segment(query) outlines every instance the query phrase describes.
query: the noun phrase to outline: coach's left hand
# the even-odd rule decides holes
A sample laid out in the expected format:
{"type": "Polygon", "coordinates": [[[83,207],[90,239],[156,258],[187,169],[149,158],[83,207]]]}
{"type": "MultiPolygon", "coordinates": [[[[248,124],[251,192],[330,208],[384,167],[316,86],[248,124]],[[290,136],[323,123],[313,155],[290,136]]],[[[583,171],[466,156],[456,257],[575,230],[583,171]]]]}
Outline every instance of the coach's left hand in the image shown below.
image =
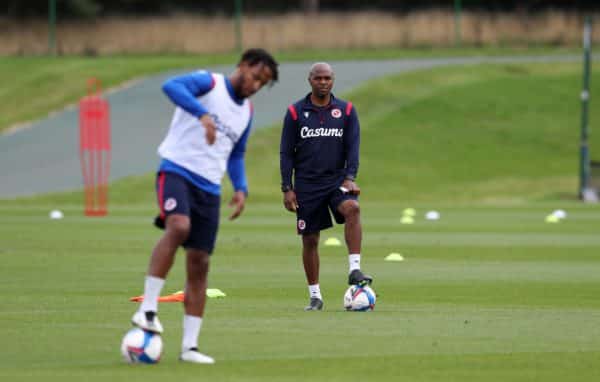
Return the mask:
{"type": "Polygon", "coordinates": [[[343,187],[348,190],[348,193],[352,195],[360,195],[360,189],[357,184],[353,181],[349,179],[345,179],[343,183],[342,182],[342,187],[343,187]]]}
{"type": "Polygon", "coordinates": [[[243,211],[245,204],[246,194],[242,191],[236,191],[233,196],[229,204],[230,207],[234,208],[234,212],[230,215],[229,220],[233,220],[240,216],[243,211]]]}

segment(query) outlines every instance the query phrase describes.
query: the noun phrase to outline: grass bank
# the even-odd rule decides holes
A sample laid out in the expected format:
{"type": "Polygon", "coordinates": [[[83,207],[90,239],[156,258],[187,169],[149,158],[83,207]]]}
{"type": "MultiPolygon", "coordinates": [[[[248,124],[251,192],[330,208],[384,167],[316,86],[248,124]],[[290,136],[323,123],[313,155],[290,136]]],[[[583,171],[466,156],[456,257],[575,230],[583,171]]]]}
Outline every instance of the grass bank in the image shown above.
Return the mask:
{"type": "MultiPolygon", "coordinates": [[[[170,70],[198,68],[222,64],[234,64],[238,58],[238,54],[208,54],[204,55],[147,55],[84,57],[73,56],[59,57],[0,57],[0,80],[2,84],[0,91],[0,132],[12,126],[45,117],[51,112],[62,109],[67,105],[75,103],[86,94],[87,79],[91,77],[99,79],[105,88],[117,86],[130,80],[170,70]]],[[[351,60],[460,56],[495,55],[539,55],[573,53],[577,50],[564,48],[536,47],[532,48],[492,48],[434,49],[430,48],[414,49],[367,49],[345,50],[312,50],[281,52],[275,55],[280,62],[292,61],[351,60]]]]}
{"type": "MultiPolygon", "coordinates": [[[[356,104],[362,125],[360,182],[365,200],[485,204],[520,204],[534,202],[575,201],[578,184],[578,149],[580,102],[578,96],[581,82],[579,64],[550,64],[486,65],[437,69],[410,73],[375,80],[345,96],[356,104]]],[[[266,202],[280,199],[278,160],[280,128],[275,126],[254,132],[249,142],[247,161],[251,200],[266,202]]],[[[118,181],[111,186],[111,198],[113,204],[154,203],[153,178],[152,174],[118,181]]],[[[29,199],[36,203],[78,203],[81,198],[79,192],[29,199]]],[[[592,154],[597,153],[600,146],[599,134],[592,134],[592,154]]],[[[600,121],[600,108],[591,107],[591,121],[600,121]]],[[[600,83],[594,81],[592,93],[600,93],[600,83]]]]}

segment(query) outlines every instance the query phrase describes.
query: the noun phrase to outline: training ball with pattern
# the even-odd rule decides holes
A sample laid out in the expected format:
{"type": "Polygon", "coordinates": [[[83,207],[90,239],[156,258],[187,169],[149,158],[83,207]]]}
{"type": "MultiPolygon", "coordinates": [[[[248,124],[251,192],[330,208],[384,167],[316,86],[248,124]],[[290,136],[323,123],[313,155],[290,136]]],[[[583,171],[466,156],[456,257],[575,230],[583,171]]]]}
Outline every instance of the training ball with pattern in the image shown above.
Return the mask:
{"type": "Polygon", "coordinates": [[[371,287],[367,286],[351,285],[346,291],[344,295],[344,308],[348,311],[371,311],[374,309],[376,300],[376,295],[371,287]]]}
{"type": "Polygon", "coordinates": [[[159,334],[150,332],[137,327],[128,331],[123,338],[121,346],[121,353],[126,362],[132,364],[142,363],[143,364],[154,364],[159,362],[163,348],[163,344],[161,336],[159,334]]]}

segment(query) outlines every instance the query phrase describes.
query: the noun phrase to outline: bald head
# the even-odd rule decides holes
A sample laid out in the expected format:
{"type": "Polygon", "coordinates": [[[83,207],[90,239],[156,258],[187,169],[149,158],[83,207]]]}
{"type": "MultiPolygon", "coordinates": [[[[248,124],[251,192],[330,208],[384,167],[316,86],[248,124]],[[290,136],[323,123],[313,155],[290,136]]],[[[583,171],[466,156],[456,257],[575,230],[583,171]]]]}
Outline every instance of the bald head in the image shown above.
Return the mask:
{"type": "Polygon", "coordinates": [[[311,66],[308,78],[309,83],[312,89],[312,102],[320,105],[329,103],[330,95],[334,81],[334,73],[332,67],[328,63],[322,62],[317,62],[311,66]]]}
{"type": "Polygon", "coordinates": [[[332,69],[331,65],[325,62],[318,62],[311,65],[309,73],[309,78],[313,76],[314,74],[319,73],[325,72],[329,73],[332,78],[334,75],[333,69],[332,69]]]}

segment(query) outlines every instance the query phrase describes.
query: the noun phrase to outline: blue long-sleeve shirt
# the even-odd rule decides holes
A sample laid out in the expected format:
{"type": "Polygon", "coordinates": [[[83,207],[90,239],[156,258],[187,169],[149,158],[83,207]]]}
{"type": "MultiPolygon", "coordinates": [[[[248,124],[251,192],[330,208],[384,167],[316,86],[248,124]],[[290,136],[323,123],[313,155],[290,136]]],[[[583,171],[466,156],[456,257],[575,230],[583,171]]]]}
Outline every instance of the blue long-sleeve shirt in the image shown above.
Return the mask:
{"type": "MultiPolygon", "coordinates": [[[[174,77],[165,82],[162,87],[163,91],[173,103],[198,118],[210,112],[197,98],[211,91],[215,85],[214,78],[210,72],[204,71],[199,71],[174,77]]],[[[248,193],[248,188],[245,170],[245,154],[247,142],[251,129],[252,115],[247,126],[239,140],[235,144],[227,162],[227,171],[235,190],[248,193]]],[[[220,185],[212,183],[207,179],[165,159],[160,164],[159,171],[175,172],[184,177],[197,187],[207,192],[218,195],[220,194],[220,185]]],[[[225,81],[229,95],[234,102],[241,105],[244,100],[237,97],[229,80],[225,77],[225,81]]]]}
{"type": "Polygon", "coordinates": [[[332,95],[330,104],[324,107],[317,107],[310,102],[310,94],[289,107],[285,115],[280,146],[280,165],[282,184],[308,190],[314,185],[319,186],[340,184],[345,177],[356,178],[359,165],[360,128],[356,111],[352,103],[336,98],[332,95]],[[292,183],[292,174],[295,179],[292,183]]]}

